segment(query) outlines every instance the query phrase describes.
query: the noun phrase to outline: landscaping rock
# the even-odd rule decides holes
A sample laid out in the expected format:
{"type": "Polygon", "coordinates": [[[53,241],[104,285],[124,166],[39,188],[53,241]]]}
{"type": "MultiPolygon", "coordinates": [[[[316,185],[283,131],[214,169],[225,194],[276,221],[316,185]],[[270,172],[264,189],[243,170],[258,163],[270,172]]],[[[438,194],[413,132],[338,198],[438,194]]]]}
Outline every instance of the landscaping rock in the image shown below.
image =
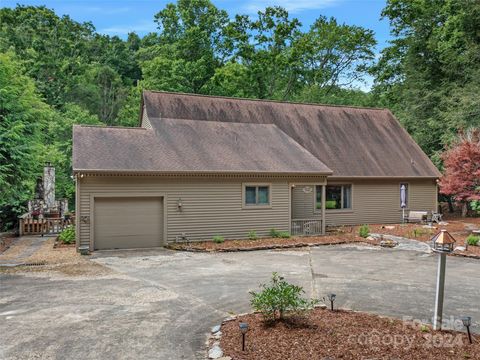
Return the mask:
{"type": "Polygon", "coordinates": [[[219,332],[221,328],[221,325],[215,325],[217,326],[212,327],[211,332],[213,334],[219,332]]]}
{"type": "Polygon", "coordinates": [[[385,229],[391,230],[395,229],[395,226],[388,225],[390,226],[385,226],[385,229]]]}
{"type": "Polygon", "coordinates": [[[208,355],[209,359],[218,359],[222,357],[223,357],[223,352],[219,346],[217,345],[215,345],[209,350],[208,355]]]}
{"type": "Polygon", "coordinates": [[[382,247],[391,248],[398,246],[398,242],[393,240],[390,240],[386,239],[388,240],[383,240],[380,242],[380,246],[382,247]]]}
{"type": "Polygon", "coordinates": [[[466,251],[466,247],[462,246],[459,246],[455,247],[454,251],[466,251]]]}
{"type": "Polygon", "coordinates": [[[217,360],[231,360],[233,359],[229,356],[225,356],[225,357],[218,358],[217,360]]]}
{"type": "Polygon", "coordinates": [[[213,336],[216,340],[220,339],[222,335],[222,333],[223,332],[219,331],[215,333],[214,332],[213,336]]]}

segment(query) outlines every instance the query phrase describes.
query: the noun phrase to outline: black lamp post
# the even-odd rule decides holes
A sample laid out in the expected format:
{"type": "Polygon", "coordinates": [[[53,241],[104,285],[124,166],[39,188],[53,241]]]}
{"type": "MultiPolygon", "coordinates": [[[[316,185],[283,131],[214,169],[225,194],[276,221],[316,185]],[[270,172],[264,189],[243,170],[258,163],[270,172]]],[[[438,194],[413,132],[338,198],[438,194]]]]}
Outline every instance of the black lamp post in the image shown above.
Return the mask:
{"type": "Polygon", "coordinates": [[[336,294],[330,293],[332,294],[328,294],[327,297],[330,302],[331,306],[331,311],[335,310],[334,309],[334,302],[336,298],[336,294]]]}
{"type": "Polygon", "coordinates": [[[466,316],[461,318],[462,321],[464,326],[466,327],[469,341],[470,344],[472,344],[472,339],[470,331],[471,322],[471,318],[470,316],[466,316]]]}
{"type": "Polygon", "coordinates": [[[246,334],[248,331],[248,323],[239,323],[239,327],[242,334],[242,351],[245,351],[245,338],[246,334]]]}

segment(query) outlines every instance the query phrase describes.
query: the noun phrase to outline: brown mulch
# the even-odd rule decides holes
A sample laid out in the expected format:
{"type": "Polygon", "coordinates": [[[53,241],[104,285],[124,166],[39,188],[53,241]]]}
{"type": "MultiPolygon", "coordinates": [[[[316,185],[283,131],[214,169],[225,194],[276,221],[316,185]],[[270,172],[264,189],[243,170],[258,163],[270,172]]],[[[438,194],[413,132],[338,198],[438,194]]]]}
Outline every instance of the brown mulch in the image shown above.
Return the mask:
{"type": "Polygon", "coordinates": [[[480,339],[477,335],[470,345],[465,333],[450,331],[433,332],[429,327],[419,328],[396,319],[382,317],[375,315],[344,310],[332,311],[316,308],[302,320],[280,322],[275,325],[264,325],[261,314],[252,314],[241,316],[235,320],[224,323],[221,328],[222,334],[220,344],[225,356],[229,356],[234,360],[245,359],[280,360],[291,359],[302,360],[325,359],[402,359],[415,360],[436,359],[480,359],[480,339]],[[246,352],[241,350],[241,335],[239,331],[239,322],[248,322],[249,330],[246,336],[246,352]]]}
{"type": "Polygon", "coordinates": [[[13,234],[12,234],[0,238],[0,253],[1,253],[8,249],[13,242],[14,242],[15,238],[13,234]]]}
{"type": "Polygon", "coordinates": [[[226,240],[222,243],[215,243],[211,241],[193,242],[189,244],[185,243],[169,244],[167,247],[171,249],[187,251],[225,252],[244,251],[275,249],[281,249],[314,246],[328,245],[349,244],[353,243],[363,245],[379,245],[379,241],[375,240],[368,240],[358,236],[358,232],[342,231],[338,231],[333,234],[322,236],[313,236],[282,238],[262,238],[255,240],[244,239],[242,240],[226,240]]]}
{"type": "MultiPolygon", "coordinates": [[[[480,218],[447,218],[445,221],[448,225],[442,225],[434,224],[434,229],[429,229],[422,227],[426,224],[411,223],[407,224],[370,225],[369,226],[371,233],[387,234],[404,237],[420,241],[429,243],[433,236],[442,229],[445,229],[455,238],[457,246],[465,246],[466,239],[471,233],[471,231],[466,229],[466,224],[471,224],[480,229],[480,218]]],[[[468,246],[467,251],[456,251],[453,255],[458,255],[468,257],[476,258],[480,259],[480,246],[468,246]]],[[[358,226],[354,230],[358,232],[358,226]]]]}
{"type": "MultiPolygon", "coordinates": [[[[368,240],[360,237],[358,234],[360,226],[343,226],[331,230],[326,236],[316,236],[292,237],[287,239],[279,238],[263,238],[255,240],[244,239],[242,240],[225,240],[225,242],[218,244],[211,241],[206,241],[186,243],[169,244],[167,247],[174,250],[206,252],[223,252],[246,251],[294,248],[310,246],[333,245],[344,244],[375,245],[379,245],[379,240],[368,240]]],[[[427,229],[423,227],[424,224],[413,223],[401,224],[385,224],[369,225],[370,233],[388,234],[418,240],[418,241],[429,242],[432,236],[442,229],[447,229],[457,241],[457,246],[464,246],[466,237],[472,232],[466,229],[466,224],[472,224],[480,228],[480,218],[456,218],[450,219],[446,218],[447,225],[437,225],[432,229],[427,229]]],[[[456,251],[453,255],[462,256],[480,259],[480,246],[468,246],[467,251],[456,251]]]]}

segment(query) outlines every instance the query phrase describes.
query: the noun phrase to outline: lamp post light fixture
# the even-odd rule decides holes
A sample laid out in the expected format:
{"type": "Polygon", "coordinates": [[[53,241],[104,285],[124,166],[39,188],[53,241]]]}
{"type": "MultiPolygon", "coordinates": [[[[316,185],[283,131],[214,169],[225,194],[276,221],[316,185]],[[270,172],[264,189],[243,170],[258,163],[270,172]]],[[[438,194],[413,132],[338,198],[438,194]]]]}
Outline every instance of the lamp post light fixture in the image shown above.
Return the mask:
{"type": "Polygon", "coordinates": [[[241,322],[240,324],[239,322],[239,327],[242,334],[242,351],[245,351],[245,338],[246,334],[248,331],[248,323],[245,323],[241,322]]]}
{"type": "Polygon", "coordinates": [[[327,297],[330,302],[331,307],[331,311],[334,311],[334,302],[336,298],[336,294],[330,293],[332,294],[328,294],[327,297]]]}
{"type": "Polygon", "coordinates": [[[466,327],[469,341],[470,344],[472,344],[472,337],[470,331],[471,322],[471,318],[470,316],[466,316],[461,318],[463,325],[466,327]]]}
{"type": "Polygon", "coordinates": [[[439,254],[437,277],[436,294],[433,324],[433,330],[441,330],[444,296],[445,275],[446,263],[446,255],[452,252],[455,244],[455,239],[445,230],[443,229],[431,239],[431,249],[439,254]]]}

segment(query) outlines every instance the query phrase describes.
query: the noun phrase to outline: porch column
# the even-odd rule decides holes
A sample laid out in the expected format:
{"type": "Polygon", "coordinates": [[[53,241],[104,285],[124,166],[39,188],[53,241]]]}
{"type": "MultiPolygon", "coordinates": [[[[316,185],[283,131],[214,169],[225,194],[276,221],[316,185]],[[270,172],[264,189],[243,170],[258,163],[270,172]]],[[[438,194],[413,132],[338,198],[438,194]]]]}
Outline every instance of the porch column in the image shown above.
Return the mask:
{"type": "Polygon", "coordinates": [[[326,229],[325,217],[326,201],[326,184],[322,185],[322,194],[321,207],[322,225],[321,223],[322,229],[322,235],[325,235],[326,229]]]}

